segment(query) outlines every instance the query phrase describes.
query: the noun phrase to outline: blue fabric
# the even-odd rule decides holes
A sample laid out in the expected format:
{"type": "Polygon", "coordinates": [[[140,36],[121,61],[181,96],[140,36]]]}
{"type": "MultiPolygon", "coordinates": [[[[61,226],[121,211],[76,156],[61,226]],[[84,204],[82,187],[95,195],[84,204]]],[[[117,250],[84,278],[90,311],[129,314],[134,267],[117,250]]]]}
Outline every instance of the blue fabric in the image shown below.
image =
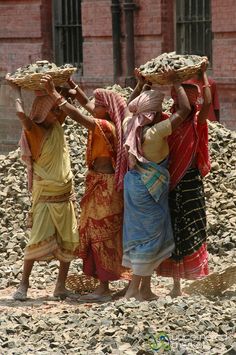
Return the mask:
{"type": "Polygon", "coordinates": [[[125,205],[124,210],[123,241],[123,265],[132,268],[134,274],[142,276],[150,276],[156,267],[165,259],[169,257],[174,249],[174,241],[171,224],[168,202],[169,175],[166,166],[167,162],[165,161],[161,165],[150,163],[141,164],[142,172],[133,169],[125,175],[124,184],[124,201],[125,205]],[[156,185],[156,191],[152,188],[156,185]],[[152,191],[149,191],[150,187],[152,191]]]}

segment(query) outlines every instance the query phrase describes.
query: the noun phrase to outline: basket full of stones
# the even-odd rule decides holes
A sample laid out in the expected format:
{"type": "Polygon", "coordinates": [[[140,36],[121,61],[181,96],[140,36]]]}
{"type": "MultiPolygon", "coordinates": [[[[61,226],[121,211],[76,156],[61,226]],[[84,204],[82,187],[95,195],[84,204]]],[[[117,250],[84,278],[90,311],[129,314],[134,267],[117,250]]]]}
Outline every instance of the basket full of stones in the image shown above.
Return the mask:
{"type": "Polygon", "coordinates": [[[199,72],[203,63],[208,61],[207,57],[204,57],[196,55],[181,55],[174,52],[164,53],[157,57],[140,66],[139,69],[141,74],[149,81],[155,84],[166,85],[171,84],[168,74],[167,74],[170,70],[175,72],[177,80],[181,82],[189,79],[199,72]]]}
{"type": "Polygon", "coordinates": [[[12,82],[25,89],[34,90],[42,90],[43,85],[40,81],[43,75],[48,74],[52,77],[54,82],[55,86],[59,86],[66,82],[68,79],[77,69],[70,64],[66,64],[58,67],[57,65],[46,60],[40,60],[33,64],[29,64],[21,67],[17,69],[14,73],[12,73],[8,76],[8,80],[12,82]]]}

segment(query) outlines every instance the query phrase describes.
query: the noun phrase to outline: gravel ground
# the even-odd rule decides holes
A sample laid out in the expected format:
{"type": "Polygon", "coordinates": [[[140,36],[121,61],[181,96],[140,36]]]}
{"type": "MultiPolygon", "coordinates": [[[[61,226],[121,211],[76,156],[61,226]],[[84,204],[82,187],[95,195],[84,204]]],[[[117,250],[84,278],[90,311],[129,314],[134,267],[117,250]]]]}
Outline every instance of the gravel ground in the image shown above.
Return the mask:
{"type": "MultiPolygon", "coordinates": [[[[170,279],[152,277],[153,290],[159,295],[158,300],[147,302],[128,301],[120,299],[104,304],[80,304],[75,300],[58,301],[51,296],[56,277],[58,265],[56,261],[49,263],[41,262],[36,264],[32,274],[28,300],[24,302],[15,301],[10,297],[20,280],[24,248],[27,241],[27,232],[25,226],[25,221],[30,202],[26,186],[25,170],[19,159],[19,149],[4,156],[0,156],[0,175],[1,179],[0,198],[0,311],[0,354],[41,354],[73,354],[90,355],[97,354],[132,355],[171,354],[175,355],[186,354],[231,355],[236,354],[236,292],[235,285],[229,288],[220,295],[194,294],[173,299],[168,294],[172,285],[170,279]],[[157,347],[160,343],[159,336],[164,331],[170,340],[170,350],[152,350],[153,335],[157,340],[157,347]]],[[[236,133],[228,130],[216,123],[209,123],[212,165],[211,173],[204,179],[207,204],[209,253],[209,263],[211,272],[223,271],[229,267],[236,266],[235,248],[236,240],[235,230],[236,224],[236,133]]],[[[84,155],[87,133],[69,120],[65,130],[70,148],[76,188],[79,202],[84,190],[83,180],[85,172],[84,155]]],[[[72,263],[70,273],[81,273],[81,261],[77,260],[72,263]]],[[[124,286],[123,282],[114,282],[112,286],[115,292],[124,286]]],[[[186,287],[192,282],[183,282],[186,287]]]]}

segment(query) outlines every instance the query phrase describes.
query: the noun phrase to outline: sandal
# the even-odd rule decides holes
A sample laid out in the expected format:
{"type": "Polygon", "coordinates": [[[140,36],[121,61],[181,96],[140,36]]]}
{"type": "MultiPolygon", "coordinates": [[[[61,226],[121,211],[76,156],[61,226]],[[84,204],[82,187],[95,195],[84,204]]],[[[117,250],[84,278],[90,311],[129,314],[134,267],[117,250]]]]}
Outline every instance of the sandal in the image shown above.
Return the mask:
{"type": "Polygon", "coordinates": [[[19,288],[20,289],[17,289],[15,293],[12,296],[14,300],[19,301],[17,300],[22,301],[26,301],[27,299],[27,290],[23,290],[19,288]]]}

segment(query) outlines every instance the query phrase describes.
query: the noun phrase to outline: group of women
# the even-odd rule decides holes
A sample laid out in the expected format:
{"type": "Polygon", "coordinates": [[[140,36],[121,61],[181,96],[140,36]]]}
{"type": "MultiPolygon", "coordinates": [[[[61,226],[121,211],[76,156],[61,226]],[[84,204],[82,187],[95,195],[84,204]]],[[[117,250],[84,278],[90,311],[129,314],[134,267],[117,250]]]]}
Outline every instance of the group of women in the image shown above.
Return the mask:
{"type": "Polygon", "coordinates": [[[25,250],[22,279],[18,288],[12,297],[17,300],[26,300],[29,286],[29,279],[34,261],[56,258],[60,261],[59,273],[54,292],[55,297],[66,298],[69,294],[65,284],[71,260],[77,257],[83,258],[83,273],[99,279],[99,285],[94,292],[80,297],[82,302],[103,302],[112,299],[108,282],[122,279],[127,279],[127,286],[124,291],[125,298],[134,297],[139,300],[150,300],[157,297],[151,290],[151,277],[154,271],[160,276],[174,277],[174,287],[171,293],[174,297],[181,294],[180,278],[194,279],[207,275],[206,222],[202,177],[209,172],[207,117],[211,101],[210,87],[206,73],[206,65],[202,65],[203,95],[194,81],[177,83],[174,71],[166,73],[173,82],[172,95],[174,102],[170,116],[162,112],[163,93],[146,82],[136,69],[137,85],[127,103],[120,95],[110,90],[96,89],[92,102],[72,79],[68,79],[69,89],[56,88],[51,77],[46,74],[41,80],[43,90],[37,91],[29,117],[25,113],[20,88],[12,84],[16,97],[16,110],[23,128],[20,142],[22,158],[27,164],[29,188],[32,192],[31,223],[31,234],[25,250]],[[81,202],[81,212],[79,220],[76,214],[73,180],[68,150],[62,125],[67,116],[88,129],[87,162],[88,170],[85,183],[85,192],[81,202]],[[91,114],[86,115],[67,100],[71,95],[91,114]]]}

